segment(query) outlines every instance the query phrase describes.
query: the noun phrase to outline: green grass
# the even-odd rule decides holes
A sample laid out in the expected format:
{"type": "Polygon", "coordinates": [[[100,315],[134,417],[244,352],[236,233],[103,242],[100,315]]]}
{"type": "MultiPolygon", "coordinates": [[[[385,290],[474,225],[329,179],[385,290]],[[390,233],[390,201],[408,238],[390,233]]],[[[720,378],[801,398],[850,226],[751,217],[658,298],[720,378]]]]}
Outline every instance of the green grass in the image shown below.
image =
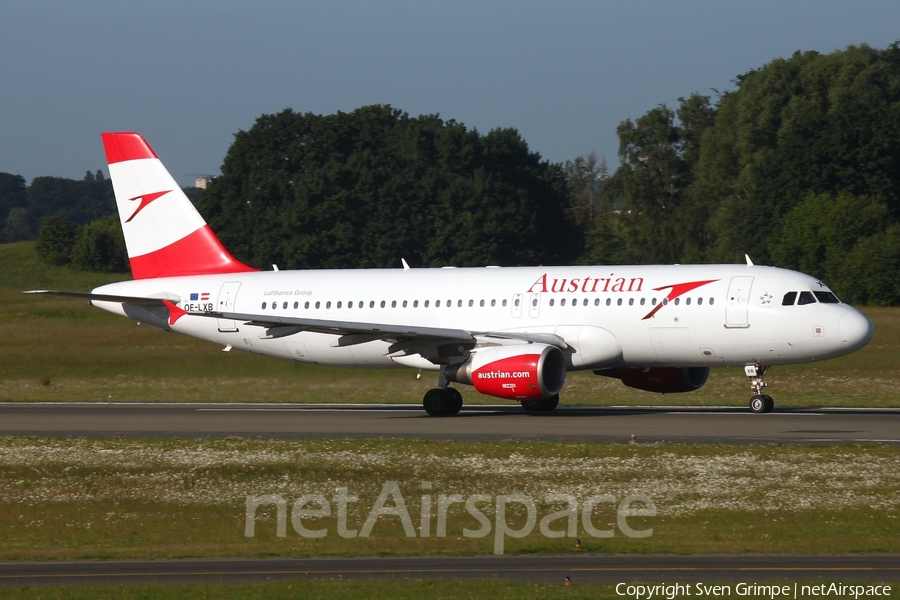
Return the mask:
{"type": "Polygon", "coordinates": [[[169,600],[181,598],[190,599],[200,598],[221,600],[254,598],[285,599],[371,599],[382,600],[387,598],[444,600],[482,598],[501,600],[517,600],[530,598],[553,599],[618,599],[612,586],[577,586],[520,584],[502,581],[444,581],[426,580],[404,581],[346,581],[287,580],[287,581],[250,584],[210,584],[50,586],[29,586],[2,590],[8,600],[82,599],[99,600],[169,600]]]}
{"type": "MultiPolygon", "coordinates": [[[[45,288],[84,291],[128,276],[88,273],[44,265],[37,258],[31,243],[0,244],[0,401],[207,401],[419,403],[425,391],[436,384],[436,375],[427,372],[418,381],[413,370],[354,370],[303,365],[236,351],[223,354],[220,347],[175,334],[169,334],[99,310],[79,300],[22,295],[23,290],[45,288]]],[[[866,309],[876,328],[875,339],[861,351],[833,361],[772,369],[767,380],[779,406],[900,406],[900,308],[866,309]]],[[[584,373],[570,373],[562,395],[563,405],[722,405],[745,406],[751,392],[741,368],[714,369],[707,385],[696,393],[660,395],[625,388],[619,381],[584,373]]],[[[478,393],[466,386],[463,390],[467,404],[504,402],[478,393]]]]}
{"type": "MultiPolygon", "coordinates": [[[[582,552],[623,553],[791,553],[900,552],[900,448],[889,446],[752,446],[504,442],[462,443],[403,440],[98,440],[7,437],[0,440],[0,560],[215,557],[238,556],[471,555],[493,553],[495,536],[466,537],[461,532],[480,528],[462,504],[453,505],[447,514],[446,536],[436,536],[438,495],[524,495],[535,500],[538,520],[563,507],[546,501],[547,494],[572,493],[582,508],[587,497],[610,493],[617,503],[632,493],[646,494],[657,506],[657,515],[628,518],[633,529],[653,529],[649,538],[628,538],[617,524],[615,503],[598,505],[592,514],[595,527],[614,531],[608,539],[589,536],[579,516],[577,536],[582,540],[582,552]],[[304,494],[320,494],[332,502],[336,489],[343,486],[360,499],[348,507],[347,527],[360,530],[386,481],[397,481],[417,534],[408,538],[398,516],[380,516],[369,537],[344,538],[337,534],[336,503],[331,516],[303,521],[309,529],[328,529],[325,538],[301,537],[288,516],[286,536],[277,537],[275,505],[259,508],[253,537],[244,536],[246,498],[277,493],[290,507],[304,494]],[[431,536],[419,536],[424,493],[431,496],[431,536]],[[423,480],[431,483],[430,492],[423,491],[423,480]]],[[[526,538],[504,540],[506,553],[576,553],[572,537],[548,538],[536,527],[526,538]]],[[[511,504],[507,514],[511,528],[525,524],[522,506],[511,504]]],[[[481,508],[494,525],[493,499],[481,508]]],[[[565,523],[557,520],[551,529],[564,529],[565,523]]]]}

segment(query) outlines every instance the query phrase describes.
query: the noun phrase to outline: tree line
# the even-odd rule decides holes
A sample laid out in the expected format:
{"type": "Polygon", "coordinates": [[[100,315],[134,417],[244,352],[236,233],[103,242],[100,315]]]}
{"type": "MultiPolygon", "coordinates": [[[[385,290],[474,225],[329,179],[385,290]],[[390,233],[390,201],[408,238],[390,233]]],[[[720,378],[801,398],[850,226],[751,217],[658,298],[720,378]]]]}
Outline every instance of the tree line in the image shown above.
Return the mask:
{"type": "MultiPolygon", "coordinates": [[[[218,176],[200,198],[197,207],[236,257],[250,264],[288,268],[396,267],[402,257],[415,266],[741,262],[746,252],[755,262],[797,269],[825,279],[847,302],[880,305],[900,303],[900,127],[900,48],[896,42],[884,50],[855,45],[829,54],[798,52],[736,77],[733,90],[682,97],[673,109],[663,104],[619,125],[619,166],[611,173],[605,159],[591,154],[561,164],[543,160],[514,129],[494,129],[484,134],[436,115],[411,116],[396,108],[378,105],[330,115],[301,114],[289,109],[259,118],[250,129],[237,133],[218,176]]],[[[38,177],[23,196],[24,182],[13,183],[18,195],[9,202],[10,177],[0,174],[0,217],[7,241],[50,213],[30,199],[38,177]]],[[[100,174],[80,186],[106,186],[111,213],[111,190],[100,174]]],[[[88,212],[81,210],[66,217],[74,226],[88,212]]],[[[79,199],[73,206],[100,206],[79,199]]]]}

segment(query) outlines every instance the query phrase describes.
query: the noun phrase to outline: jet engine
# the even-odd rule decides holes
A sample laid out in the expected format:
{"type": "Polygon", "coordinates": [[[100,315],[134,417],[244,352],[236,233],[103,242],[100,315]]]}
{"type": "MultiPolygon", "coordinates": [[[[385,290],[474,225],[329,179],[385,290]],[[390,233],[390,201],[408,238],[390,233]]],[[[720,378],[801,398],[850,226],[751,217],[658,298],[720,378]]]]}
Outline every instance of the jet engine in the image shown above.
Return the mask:
{"type": "Polygon", "coordinates": [[[565,383],[566,369],[566,360],[560,349],[554,346],[532,343],[484,348],[474,351],[468,360],[461,364],[448,367],[445,372],[447,380],[472,385],[481,393],[507,399],[535,399],[548,398],[557,394],[565,383]]]}
{"type": "Polygon", "coordinates": [[[694,391],[702,387],[707,381],[710,371],[709,367],[656,367],[652,368],[624,368],[604,370],[594,370],[595,374],[618,378],[628,387],[658,393],[678,393],[694,391]]]}

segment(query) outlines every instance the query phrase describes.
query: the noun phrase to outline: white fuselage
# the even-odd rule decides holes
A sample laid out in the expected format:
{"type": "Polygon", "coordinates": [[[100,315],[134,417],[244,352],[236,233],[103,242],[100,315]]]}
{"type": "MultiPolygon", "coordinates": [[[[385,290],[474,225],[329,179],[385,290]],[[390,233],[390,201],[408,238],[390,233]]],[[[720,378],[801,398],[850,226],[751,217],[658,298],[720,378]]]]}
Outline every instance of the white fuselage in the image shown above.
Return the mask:
{"type": "MultiPolygon", "coordinates": [[[[872,336],[872,325],[859,311],[842,303],[781,304],[788,292],[827,292],[828,288],[811,276],[778,268],[737,265],[676,265],[672,266],[600,266],[432,269],[276,271],[145,279],[111,284],[95,289],[93,293],[137,297],[167,297],[188,313],[218,312],[306,318],[331,321],[441,328],[479,332],[513,332],[555,334],[575,350],[569,369],[626,367],[780,365],[834,358],[860,349],[872,336]]],[[[268,339],[262,326],[186,314],[170,326],[173,331],[233,348],[301,362],[346,367],[437,367],[422,358],[389,356],[390,342],[378,340],[337,348],[337,335],[307,332],[268,339]]],[[[98,307],[127,316],[121,303],[93,301],[98,307]]]]}

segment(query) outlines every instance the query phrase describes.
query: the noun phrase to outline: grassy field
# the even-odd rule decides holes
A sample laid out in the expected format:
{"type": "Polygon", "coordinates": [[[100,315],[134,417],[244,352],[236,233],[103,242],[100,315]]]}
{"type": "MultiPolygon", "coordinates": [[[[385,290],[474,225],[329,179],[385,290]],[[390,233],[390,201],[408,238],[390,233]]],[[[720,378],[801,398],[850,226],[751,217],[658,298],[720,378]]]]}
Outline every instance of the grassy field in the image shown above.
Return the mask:
{"type": "MultiPolygon", "coordinates": [[[[520,584],[496,581],[463,582],[459,581],[434,581],[428,580],[404,581],[352,582],[295,580],[290,581],[237,585],[215,584],[186,585],[92,586],[64,587],[32,587],[3,590],[8,600],[37,600],[52,599],[79,600],[162,600],[203,598],[213,600],[225,600],[253,598],[266,598],[274,600],[299,598],[310,599],[328,598],[337,600],[348,599],[414,599],[447,600],[481,598],[496,600],[545,599],[549,600],[562,599],[621,600],[622,596],[616,594],[614,586],[577,586],[520,584]]],[[[880,598],[900,598],[900,590],[894,584],[890,594],[880,598]]],[[[742,595],[741,599],[771,598],[771,596],[742,595]]],[[[691,595],[696,598],[705,598],[709,596],[691,595]]]]}
{"type": "MultiPolygon", "coordinates": [[[[23,290],[45,288],[84,291],[128,276],[77,272],[67,268],[46,266],[37,259],[31,243],[0,244],[0,401],[191,401],[358,402],[419,403],[425,391],[436,384],[436,375],[427,373],[418,381],[413,370],[351,370],[302,365],[235,351],[224,354],[219,347],[174,334],[168,334],[110,314],[76,300],[22,295],[23,290]]],[[[768,378],[771,392],[780,406],[900,406],[900,308],[865,310],[876,326],[875,339],[862,351],[840,359],[808,365],[774,368],[768,378]]],[[[741,368],[715,369],[707,386],[691,394],[660,395],[628,389],[617,381],[587,373],[570,373],[562,395],[562,404],[639,405],[746,405],[750,392],[741,368]]],[[[495,403],[499,401],[464,388],[466,403],[495,403]]]]}
{"type": "MultiPolygon", "coordinates": [[[[686,553],[789,553],[900,552],[900,448],[889,446],[783,446],[668,445],[502,442],[464,444],[408,440],[109,440],[15,438],[0,438],[0,560],[247,556],[455,555],[490,554],[496,550],[497,496],[520,494],[535,501],[536,523],[566,505],[546,499],[549,494],[571,494],[578,503],[577,532],[585,552],[686,553]],[[411,519],[412,537],[398,516],[381,515],[368,535],[363,537],[364,524],[386,483],[395,481],[411,519]],[[322,494],[332,505],[331,515],[301,521],[308,530],[327,529],[323,538],[306,537],[291,518],[293,503],[306,494],[322,494]],[[447,509],[444,536],[439,533],[440,497],[457,494],[462,501],[478,493],[490,496],[479,507],[492,525],[483,538],[466,536],[463,529],[477,530],[481,525],[462,503],[454,503],[447,509]],[[653,530],[646,538],[629,537],[617,517],[616,505],[631,494],[644,494],[656,505],[656,515],[628,517],[626,525],[636,530],[653,530]],[[278,537],[276,504],[263,504],[255,514],[253,536],[245,536],[247,498],[278,494],[286,504],[285,536],[278,537]],[[359,499],[347,505],[346,528],[360,532],[354,538],[338,535],[336,490],[340,487],[359,499]],[[611,532],[611,537],[595,537],[587,532],[581,511],[587,498],[608,493],[612,502],[601,502],[591,511],[593,527],[611,532]],[[429,514],[428,537],[422,535],[422,514],[429,514]]],[[[505,537],[504,553],[576,553],[573,537],[550,538],[536,525],[524,538],[505,537]]],[[[505,516],[510,528],[519,529],[527,523],[524,505],[510,502],[505,516]]],[[[551,531],[566,531],[565,518],[549,525],[551,531]]],[[[383,506],[394,507],[397,499],[389,496],[383,506]]]]}

